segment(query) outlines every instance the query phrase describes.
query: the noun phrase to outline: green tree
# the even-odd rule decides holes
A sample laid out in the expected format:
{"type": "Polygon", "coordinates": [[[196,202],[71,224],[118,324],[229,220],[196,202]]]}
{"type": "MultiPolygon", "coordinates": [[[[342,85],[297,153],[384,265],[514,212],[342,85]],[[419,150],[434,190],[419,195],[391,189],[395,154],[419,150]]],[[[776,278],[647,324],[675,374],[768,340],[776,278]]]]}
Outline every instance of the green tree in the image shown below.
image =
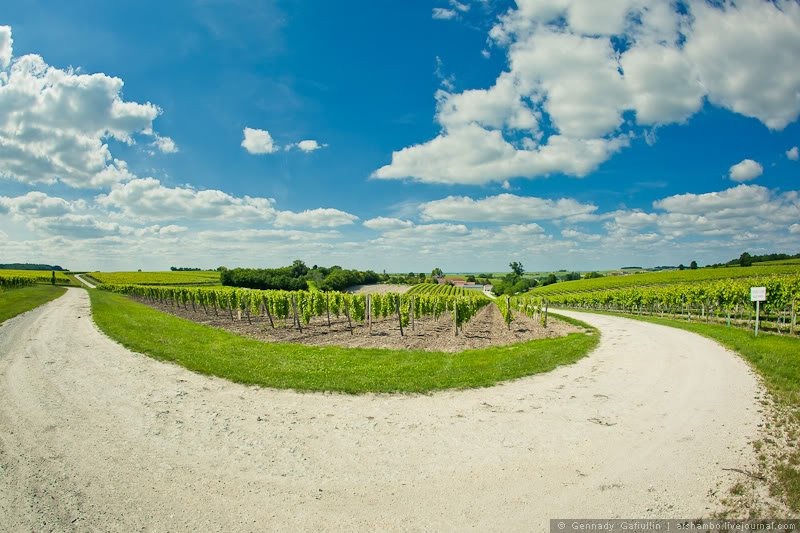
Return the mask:
{"type": "Polygon", "coordinates": [[[295,277],[302,277],[306,275],[309,271],[308,267],[305,264],[302,260],[294,260],[291,267],[292,273],[295,277]]]}
{"type": "Polygon", "coordinates": [[[522,276],[523,275],[525,271],[523,266],[521,262],[516,261],[512,261],[514,262],[509,263],[509,267],[511,268],[512,272],[518,276],[522,276]]]}
{"type": "Polygon", "coordinates": [[[751,255],[747,252],[743,252],[745,253],[742,253],[739,259],[739,265],[743,267],[747,267],[752,265],[753,263],[753,259],[751,255]]]}
{"type": "Polygon", "coordinates": [[[693,260],[692,262],[691,260],[690,267],[688,267],[692,270],[696,270],[698,267],[698,266],[697,262],[693,260]]]}
{"type": "Polygon", "coordinates": [[[441,268],[437,267],[433,269],[431,274],[434,278],[443,276],[444,274],[441,268]]]}
{"type": "Polygon", "coordinates": [[[551,272],[542,282],[542,286],[550,285],[558,282],[558,280],[555,274],[551,272]]]}

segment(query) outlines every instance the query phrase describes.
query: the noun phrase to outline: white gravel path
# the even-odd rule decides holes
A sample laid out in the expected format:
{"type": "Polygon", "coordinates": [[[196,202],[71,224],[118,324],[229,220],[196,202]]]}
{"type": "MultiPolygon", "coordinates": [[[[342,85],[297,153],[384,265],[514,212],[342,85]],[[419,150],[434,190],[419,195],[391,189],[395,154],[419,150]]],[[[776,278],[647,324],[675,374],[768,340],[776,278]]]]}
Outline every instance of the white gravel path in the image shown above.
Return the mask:
{"type": "Polygon", "coordinates": [[[86,290],[70,289],[63,297],[0,325],[0,531],[80,530],[123,531],[402,530],[461,530],[546,531],[550,517],[693,517],[707,515],[716,503],[712,494],[742,477],[723,468],[749,468],[759,418],[757,398],[763,395],[757,378],[739,358],[710,341],[687,332],[614,317],[571,314],[597,326],[603,334],[599,349],[574,365],[486,389],[447,392],[421,396],[312,394],[249,387],[199,375],[128,351],[101,334],[92,323],[86,290]]]}

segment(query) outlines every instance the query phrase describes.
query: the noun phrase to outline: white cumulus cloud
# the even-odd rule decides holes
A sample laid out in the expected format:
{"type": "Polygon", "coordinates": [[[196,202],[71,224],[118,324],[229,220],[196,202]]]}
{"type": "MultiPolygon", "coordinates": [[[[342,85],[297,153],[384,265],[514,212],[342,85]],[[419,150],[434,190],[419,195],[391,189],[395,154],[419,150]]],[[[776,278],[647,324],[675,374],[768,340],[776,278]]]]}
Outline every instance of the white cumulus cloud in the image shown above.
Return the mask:
{"type": "Polygon", "coordinates": [[[385,231],[406,228],[413,226],[413,222],[396,218],[388,217],[376,217],[363,222],[363,225],[368,228],[379,231],[385,231]]]}
{"type": "Polygon", "coordinates": [[[786,151],[785,154],[787,158],[793,161],[797,161],[800,157],[800,151],[797,146],[795,146],[786,151]]]}
{"type": "Polygon", "coordinates": [[[308,153],[318,150],[327,146],[326,144],[322,144],[315,140],[301,140],[301,141],[286,146],[285,149],[288,150],[295,148],[303,152],[308,153]]]}
{"type": "Polygon", "coordinates": [[[641,135],[654,142],[651,127],[688,121],[706,102],[758,120],[771,129],[783,129],[800,115],[800,3],[788,0],[752,0],[709,2],[697,0],[681,4],[640,0],[518,0],[488,33],[491,42],[506,49],[507,67],[488,88],[473,88],[460,92],[438,90],[436,119],[441,128],[435,137],[393,152],[390,163],[374,171],[373,177],[381,179],[412,179],[427,183],[480,184],[520,177],[532,178],[560,173],[581,177],[587,174],[629,144],[630,135],[641,135]]]}
{"type": "Polygon", "coordinates": [[[4,25],[6,26],[0,26],[0,68],[7,68],[11,61],[13,40],[10,26],[4,25]]]}
{"type": "Polygon", "coordinates": [[[249,153],[258,155],[275,153],[278,149],[274,142],[272,137],[267,130],[245,127],[243,131],[243,139],[240,145],[249,153]]]}
{"type": "Polygon", "coordinates": [[[159,180],[152,178],[137,178],[126,183],[114,186],[109,193],[97,197],[95,202],[104,207],[109,208],[133,219],[153,219],[157,220],[186,218],[198,221],[213,219],[252,220],[274,220],[276,212],[273,206],[274,200],[266,198],[235,197],[219,190],[198,190],[188,187],[165,187],[159,180]]]}
{"type": "Polygon", "coordinates": [[[750,181],[762,175],[763,171],[762,165],[755,161],[750,159],[745,159],[729,168],[729,175],[730,179],[737,182],[750,181]]]}
{"type": "Polygon", "coordinates": [[[315,228],[326,227],[335,227],[353,224],[359,217],[337,209],[329,208],[318,208],[299,212],[283,211],[276,213],[275,225],[279,227],[286,226],[302,226],[315,228]]]}
{"type": "Polygon", "coordinates": [[[545,199],[534,197],[526,197],[506,193],[477,200],[464,196],[450,196],[446,198],[425,203],[420,206],[421,218],[428,220],[445,220],[475,222],[504,222],[561,219],[590,214],[596,211],[597,207],[591,204],[583,204],[573,199],[565,198],[554,200],[545,199]]]}
{"type": "Polygon", "coordinates": [[[133,145],[136,135],[155,136],[152,124],[161,111],[155,104],[124,101],[121,95],[123,80],[102,73],[80,74],[71,69],[62,70],[48,65],[42,57],[33,54],[15,58],[11,56],[11,28],[0,26],[0,178],[12,179],[29,184],[51,184],[59,181],[71,187],[86,188],[100,188],[135,177],[128,170],[125,162],[114,157],[106,140],[113,139],[133,145]]]}
{"type": "Polygon", "coordinates": [[[173,139],[169,137],[157,135],[156,134],[155,139],[151,145],[162,153],[168,154],[175,153],[179,151],[177,146],[173,139]]]}

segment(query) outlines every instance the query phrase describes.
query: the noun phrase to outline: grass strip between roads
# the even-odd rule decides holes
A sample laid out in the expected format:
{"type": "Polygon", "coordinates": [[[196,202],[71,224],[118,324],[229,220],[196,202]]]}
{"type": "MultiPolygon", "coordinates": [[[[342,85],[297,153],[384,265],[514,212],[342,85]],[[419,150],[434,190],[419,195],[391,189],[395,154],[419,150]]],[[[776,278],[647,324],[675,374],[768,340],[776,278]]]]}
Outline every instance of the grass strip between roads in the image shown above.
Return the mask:
{"type": "Polygon", "coordinates": [[[800,434],[797,429],[800,425],[800,338],[760,332],[757,338],[752,330],[707,323],[663,318],[585,310],[600,314],[619,316],[682,329],[699,334],[715,341],[738,354],[752,365],[761,377],[780,408],[775,424],[782,426],[780,432],[792,448],[767,466],[772,495],[780,498],[792,512],[800,513],[800,434]]]}
{"type": "Polygon", "coordinates": [[[45,285],[35,285],[33,286],[0,291],[0,323],[57,298],[66,292],[65,288],[59,286],[45,285]]]}
{"type": "Polygon", "coordinates": [[[126,347],[159,360],[175,362],[193,371],[225,378],[235,382],[303,391],[332,391],[349,393],[386,392],[422,393],[439,390],[490,386],[499,382],[550,370],[560,365],[574,362],[588,354],[598,343],[599,335],[592,327],[580,323],[593,334],[575,333],[559,338],[537,340],[511,345],[449,353],[403,350],[321,347],[284,343],[266,343],[186,320],[158,311],[120,295],[98,290],[90,290],[94,320],[102,331],[126,347]]]}

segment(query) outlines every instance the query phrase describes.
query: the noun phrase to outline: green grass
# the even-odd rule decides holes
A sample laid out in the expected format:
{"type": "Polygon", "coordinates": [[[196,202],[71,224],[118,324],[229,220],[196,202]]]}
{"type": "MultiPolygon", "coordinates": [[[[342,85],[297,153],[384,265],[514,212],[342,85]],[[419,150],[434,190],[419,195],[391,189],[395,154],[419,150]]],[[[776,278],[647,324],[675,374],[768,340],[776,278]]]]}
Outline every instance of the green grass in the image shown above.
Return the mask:
{"type": "MultiPolygon", "coordinates": [[[[619,316],[687,330],[711,339],[739,354],[756,370],[775,399],[780,410],[776,424],[786,426],[783,430],[789,432],[800,420],[800,342],[798,338],[760,332],[756,338],[753,331],[720,325],[669,319],[604,312],[599,314],[619,316]]],[[[771,489],[792,512],[800,513],[800,450],[796,446],[768,467],[771,489]]]]}
{"type": "Polygon", "coordinates": [[[0,324],[8,319],[35,308],[60,296],[67,290],[62,287],[47,285],[37,285],[35,286],[27,287],[16,289],[0,291],[0,324]]]}
{"type": "Polygon", "coordinates": [[[575,362],[597,345],[599,335],[576,333],[558,339],[544,339],[506,346],[460,352],[456,354],[406,350],[364,349],[264,343],[165,314],[116,294],[103,291],[89,291],[95,321],[102,331],[128,348],[160,360],[175,362],[193,371],[225,378],[235,382],[304,391],[333,391],[349,393],[388,392],[424,393],[439,390],[490,386],[499,382],[550,370],[560,365],[575,362]]]}

